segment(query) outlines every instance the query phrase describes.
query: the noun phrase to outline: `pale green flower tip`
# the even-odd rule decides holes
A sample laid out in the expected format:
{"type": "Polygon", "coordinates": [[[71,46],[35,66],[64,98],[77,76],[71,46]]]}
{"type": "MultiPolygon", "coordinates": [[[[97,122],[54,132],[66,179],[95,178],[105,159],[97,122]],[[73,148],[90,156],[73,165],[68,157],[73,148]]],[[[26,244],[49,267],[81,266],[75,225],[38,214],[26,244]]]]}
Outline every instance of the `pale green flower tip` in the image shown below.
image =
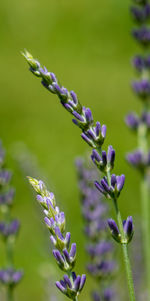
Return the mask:
{"type": "Polygon", "coordinates": [[[40,67],[40,63],[36,60],[35,60],[31,54],[25,49],[22,53],[21,51],[21,53],[26,60],[30,67],[31,67],[32,71],[34,71],[35,75],[39,76],[40,75],[37,69],[40,67]]]}
{"type": "Polygon", "coordinates": [[[31,184],[35,191],[39,193],[40,192],[39,181],[36,179],[29,176],[27,176],[28,179],[30,184],[31,184]]]}
{"type": "Polygon", "coordinates": [[[20,53],[24,56],[27,61],[32,60],[34,59],[32,55],[25,49],[23,49],[25,50],[20,53]]]}

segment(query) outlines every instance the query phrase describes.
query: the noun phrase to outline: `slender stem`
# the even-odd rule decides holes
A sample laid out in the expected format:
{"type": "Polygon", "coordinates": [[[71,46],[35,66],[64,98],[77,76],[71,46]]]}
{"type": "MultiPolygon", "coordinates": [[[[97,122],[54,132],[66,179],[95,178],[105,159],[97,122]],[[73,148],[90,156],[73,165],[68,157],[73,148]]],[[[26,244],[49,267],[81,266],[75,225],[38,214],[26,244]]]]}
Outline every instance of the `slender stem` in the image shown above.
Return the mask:
{"type": "Polygon", "coordinates": [[[7,293],[7,301],[13,301],[14,300],[13,295],[13,288],[10,286],[8,286],[7,293]]]}
{"type": "MultiPolygon", "coordinates": [[[[144,256],[146,271],[146,279],[148,291],[148,295],[150,295],[150,251],[149,253],[150,247],[150,237],[149,233],[150,229],[150,220],[149,222],[150,217],[149,213],[150,207],[150,203],[149,205],[150,199],[149,192],[149,188],[147,176],[147,170],[145,169],[142,174],[141,181],[141,200],[142,214],[143,234],[142,232],[143,238],[144,252],[144,256]]],[[[143,124],[142,123],[139,127],[138,132],[138,141],[139,147],[142,151],[146,153],[148,150],[147,131],[147,127],[143,124]]]]}
{"type": "Polygon", "coordinates": [[[146,180],[146,175],[142,175],[141,184],[141,194],[142,212],[142,220],[143,232],[142,232],[144,248],[144,256],[146,271],[147,284],[148,292],[149,297],[150,295],[150,250],[150,234],[149,209],[150,211],[149,206],[149,187],[147,179],[146,180]]]}
{"type": "MultiPolygon", "coordinates": [[[[131,266],[128,254],[128,249],[126,241],[125,243],[121,243],[122,247],[124,263],[126,271],[127,278],[129,291],[130,301],[135,301],[135,297],[134,286],[132,272],[131,266]]],[[[117,203],[117,200],[114,199],[114,204],[117,216],[118,225],[120,233],[121,233],[122,241],[125,241],[125,235],[124,233],[122,220],[120,211],[119,211],[117,203]]]]}
{"type": "MultiPolygon", "coordinates": [[[[134,286],[132,272],[129,258],[128,253],[127,243],[125,241],[125,236],[124,232],[122,219],[121,214],[118,207],[117,200],[115,199],[113,199],[113,201],[117,217],[118,225],[119,229],[122,239],[122,244],[121,242],[122,247],[124,263],[126,271],[127,278],[129,291],[130,301],[135,301],[135,297],[134,286]]],[[[107,179],[110,186],[111,184],[111,177],[109,169],[107,173],[107,179]]]]}

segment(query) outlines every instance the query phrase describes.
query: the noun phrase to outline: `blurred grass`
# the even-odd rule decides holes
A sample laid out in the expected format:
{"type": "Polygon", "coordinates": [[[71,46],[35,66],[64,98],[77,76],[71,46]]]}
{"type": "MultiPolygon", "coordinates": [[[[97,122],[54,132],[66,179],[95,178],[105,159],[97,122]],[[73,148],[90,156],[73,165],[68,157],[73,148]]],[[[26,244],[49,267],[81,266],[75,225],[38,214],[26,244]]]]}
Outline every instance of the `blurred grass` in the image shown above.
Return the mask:
{"type": "MultiPolygon", "coordinates": [[[[68,229],[72,230],[72,241],[77,241],[78,247],[78,255],[77,268],[80,273],[84,271],[85,258],[84,249],[84,240],[81,229],[82,228],[75,171],[73,163],[75,157],[84,153],[87,149],[86,144],[80,139],[80,131],[71,123],[71,118],[60,105],[58,99],[43,88],[38,79],[34,78],[32,74],[28,72],[26,64],[20,53],[25,47],[51,71],[55,72],[61,83],[68,88],[76,91],[82,103],[91,108],[95,119],[107,124],[107,137],[105,146],[112,144],[115,148],[117,153],[116,160],[116,172],[126,174],[126,187],[120,199],[120,206],[123,216],[140,213],[139,192],[138,186],[139,180],[134,170],[130,169],[124,160],[125,152],[135,147],[136,143],[135,137],[129,133],[123,121],[126,113],[131,110],[140,110],[140,105],[131,92],[129,83],[134,74],[129,62],[132,55],[137,52],[137,46],[130,37],[130,29],[132,25],[128,11],[129,1],[110,0],[109,2],[94,0],[71,1],[67,0],[44,1],[28,0],[24,1],[14,0],[1,0],[0,7],[0,38],[1,76],[0,80],[1,86],[1,108],[0,122],[1,136],[4,145],[9,151],[14,141],[24,141],[31,152],[37,155],[38,161],[55,185],[54,189],[61,202],[61,208],[66,210],[68,229]]],[[[38,270],[41,263],[46,260],[54,261],[49,251],[49,239],[44,227],[31,193],[25,180],[9,154],[8,159],[10,167],[14,169],[14,184],[17,190],[14,215],[19,217],[22,223],[22,227],[16,248],[16,265],[25,269],[25,277],[18,289],[17,294],[18,300],[43,300],[44,288],[38,270]]],[[[82,295],[80,300],[88,300],[87,294],[90,288],[90,280],[88,280],[86,288],[82,295]]]]}

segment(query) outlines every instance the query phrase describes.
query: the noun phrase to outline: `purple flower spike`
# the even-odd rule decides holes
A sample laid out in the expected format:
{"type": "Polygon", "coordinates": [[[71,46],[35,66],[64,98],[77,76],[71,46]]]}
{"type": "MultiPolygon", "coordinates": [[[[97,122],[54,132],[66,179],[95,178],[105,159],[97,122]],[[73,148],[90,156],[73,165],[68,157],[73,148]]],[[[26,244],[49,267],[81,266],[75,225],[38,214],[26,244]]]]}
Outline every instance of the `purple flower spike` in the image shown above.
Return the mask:
{"type": "Polygon", "coordinates": [[[50,239],[55,249],[53,249],[53,255],[56,260],[57,264],[61,270],[68,273],[70,275],[64,275],[64,280],[56,281],[56,285],[60,291],[70,298],[74,300],[76,296],[80,293],[81,289],[80,289],[82,277],[78,276],[76,277],[74,272],[71,272],[75,266],[76,256],[76,244],[72,243],[69,251],[70,239],[70,232],[65,233],[65,216],[64,212],[60,212],[59,206],[56,206],[55,198],[53,193],[49,192],[46,187],[44,183],[35,179],[28,177],[31,184],[35,190],[35,191],[39,193],[38,198],[37,198],[41,205],[44,209],[44,214],[46,215],[44,219],[47,226],[51,234],[50,239]]]}
{"type": "Polygon", "coordinates": [[[119,230],[117,226],[115,221],[112,219],[108,219],[108,225],[110,229],[112,236],[117,242],[120,242],[121,240],[121,236],[119,232],[119,230]]]}
{"type": "Polygon", "coordinates": [[[133,236],[133,221],[132,216],[129,216],[126,221],[125,221],[123,226],[125,235],[128,243],[130,242],[133,236]]]}

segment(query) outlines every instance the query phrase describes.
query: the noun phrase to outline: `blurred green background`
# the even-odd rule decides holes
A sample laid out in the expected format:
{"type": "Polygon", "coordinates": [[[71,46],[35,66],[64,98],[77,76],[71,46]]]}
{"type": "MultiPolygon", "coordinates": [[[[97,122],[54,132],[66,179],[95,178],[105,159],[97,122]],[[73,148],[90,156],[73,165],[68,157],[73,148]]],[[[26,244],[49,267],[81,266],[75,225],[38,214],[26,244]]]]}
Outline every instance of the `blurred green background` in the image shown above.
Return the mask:
{"type": "MultiPolygon", "coordinates": [[[[16,188],[16,197],[13,215],[18,216],[22,224],[21,232],[16,245],[15,257],[16,267],[23,267],[26,275],[16,291],[17,300],[44,300],[46,282],[40,277],[45,265],[51,276],[51,283],[48,294],[55,293],[54,281],[63,274],[56,268],[50,250],[49,236],[44,226],[40,208],[36,204],[35,197],[30,189],[26,179],[22,174],[12,155],[12,148],[15,142],[23,141],[31,152],[37,156],[38,163],[48,177],[50,189],[54,190],[59,203],[66,213],[67,219],[67,228],[72,234],[72,240],[77,242],[78,248],[77,271],[81,273],[85,272],[85,260],[84,245],[85,241],[82,231],[82,227],[74,162],[76,156],[84,154],[88,148],[80,137],[80,132],[71,121],[71,116],[62,108],[56,96],[49,93],[29,71],[26,63],[19,52],[25,48],[41,61],[48,69],[56,74],[62,84],[69,89],[73,89],[77,93],[81,103],[91,108],[95,119],[107,125],[107,138],[105,144],[105,149],[109,143],[117,150],[115,173],[126,173],[126,184],[120,200],[120,207],[124,218],[128,215],[136,215],[140,212],[139,189],[139,179],[135,171],[130,168],[125,161],[125,153],[136,146],[136,137],[128,131],[124,123],[124,116],[129,110],[140,110],[140,104],[130,90],[130,81],[134,76],[130,61],[131,56],[140,50],[130,36],[130,30],[132,25],[128,11],[129,1],[111,0],[107,1],[91,0],[28,0],[24,1],[18,0],[0,0],[0,43],[1,73],[0,136],[7,151],[8,166],[14,170],[13,184],[16,188]],[[50,267],[45,263],[51,263],[50,267]]],[[[81,300],[89,300],[90,278],[88,278],[86,289],[82,292],[81,300]]],[[[0,249],[3,250],[2,243],[0,249]]]]}

